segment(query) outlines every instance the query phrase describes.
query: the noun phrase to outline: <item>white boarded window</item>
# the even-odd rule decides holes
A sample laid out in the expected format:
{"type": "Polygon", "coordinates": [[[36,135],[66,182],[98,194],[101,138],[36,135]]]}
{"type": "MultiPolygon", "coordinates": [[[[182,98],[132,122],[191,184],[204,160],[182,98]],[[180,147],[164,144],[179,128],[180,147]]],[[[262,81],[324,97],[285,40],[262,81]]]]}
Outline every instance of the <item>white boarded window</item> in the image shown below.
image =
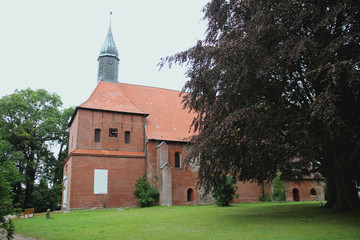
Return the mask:
{"type": "Polygon", "coordinates": [[[107,194],[108,184],[108,170],[99,169],[95,169],[94,172],[94,194],[107,194]]]}

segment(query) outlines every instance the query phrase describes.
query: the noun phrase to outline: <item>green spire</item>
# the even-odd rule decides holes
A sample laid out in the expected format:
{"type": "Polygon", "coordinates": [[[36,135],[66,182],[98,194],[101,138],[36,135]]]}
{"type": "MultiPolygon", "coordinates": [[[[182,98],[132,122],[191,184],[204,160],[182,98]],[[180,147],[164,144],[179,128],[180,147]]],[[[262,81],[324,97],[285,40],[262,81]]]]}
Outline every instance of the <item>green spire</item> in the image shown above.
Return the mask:
{"type": "MultiPolygon", "coordinates": [[[[120,62],[118,51],[115,44],[112,33],[111,28],[111,18],[110,20],[110,24],[108,32],[104,43],[101,49],[98,59],[99,66],[98,69],[98,81],[114,82],[117,83],[118,81],[118,70],[119,60],[120,62]]],[[[112,14],[111,12],[110,15],[112,14]]]]}

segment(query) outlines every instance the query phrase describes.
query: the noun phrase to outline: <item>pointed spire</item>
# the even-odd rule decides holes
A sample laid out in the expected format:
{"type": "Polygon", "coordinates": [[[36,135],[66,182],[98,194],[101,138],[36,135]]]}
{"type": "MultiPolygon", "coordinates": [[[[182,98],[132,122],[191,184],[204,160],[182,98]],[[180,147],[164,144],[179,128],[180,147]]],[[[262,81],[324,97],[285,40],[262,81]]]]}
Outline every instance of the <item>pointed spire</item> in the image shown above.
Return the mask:
{"type": "Polygon", "coordinates": [[[118,70],[119,60],[120,62],[118,51],[115,44],[112,33],[111,28],[111,17],[112,13],[110,11],[110,19],[109,30],[106,37],[105,41],[101,49],[98,59],[98,81],[112,82],[117,83],[118,81],[118,70]]]}
{"type": "Polygon", "coordinates": [[[114,41],[111,29],[111,20],[112,12],[110,12],[110,19],[109,30],[106,37],[105,41],[101,49],[100,53],[99,58],[103,56],[112,56],[118,58],[119,54],[118,55],[118,51],[114,41]]]}
{"type": "Polygon", "coordinates": [[[111,32],[111,26],[112,16],[112,12],[110,12],[110,21],[109,28],[109,32],[111,32]]]}

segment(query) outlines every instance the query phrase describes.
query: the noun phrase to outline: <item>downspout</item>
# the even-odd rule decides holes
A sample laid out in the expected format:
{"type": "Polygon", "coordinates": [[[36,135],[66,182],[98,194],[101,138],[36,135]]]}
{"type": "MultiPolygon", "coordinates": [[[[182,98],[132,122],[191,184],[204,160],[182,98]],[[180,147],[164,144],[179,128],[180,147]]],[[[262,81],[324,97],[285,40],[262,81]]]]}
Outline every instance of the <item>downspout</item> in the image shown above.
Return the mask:
{"type": "Polygon", "coordinates": [[[146,135],[145,126],[146,128],[145,120],[145,116],[143,116],[143,138],[144,146],[145,162],[145,172],[144,174],[147,178],[147,146],[149,142],[148,138],[145,143],[146,135]]]}
{"type": "Polygon", "coordinates": [[[145,144],[145,152],[144,150],[145,154],[145,174],[144,174],[147,178],[147,146],[149,142],[149,140],[147,140],[145,144]]]}

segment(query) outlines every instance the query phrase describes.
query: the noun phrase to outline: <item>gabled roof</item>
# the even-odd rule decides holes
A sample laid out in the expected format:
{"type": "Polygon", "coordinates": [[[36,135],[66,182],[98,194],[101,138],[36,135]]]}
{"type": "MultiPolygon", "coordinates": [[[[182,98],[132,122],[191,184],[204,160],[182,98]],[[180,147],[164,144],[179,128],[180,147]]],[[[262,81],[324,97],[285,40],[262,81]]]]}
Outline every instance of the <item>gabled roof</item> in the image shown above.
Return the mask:
{"type": "Polygon", "coordinates": [[[146,125],[146,134],[149,139],[157,140],[176,141],[188,141],[193,134],[193,131],[190,132],[190,126],[194,117],[194,113],[189,113],[189,109],[183,109],[182,98],[179,91],[136,85],[121,83],[99,82],[89,99],[78,107],[83,108],[118,112],[140,114],[147,116],[145,121],[146,125]]]}

